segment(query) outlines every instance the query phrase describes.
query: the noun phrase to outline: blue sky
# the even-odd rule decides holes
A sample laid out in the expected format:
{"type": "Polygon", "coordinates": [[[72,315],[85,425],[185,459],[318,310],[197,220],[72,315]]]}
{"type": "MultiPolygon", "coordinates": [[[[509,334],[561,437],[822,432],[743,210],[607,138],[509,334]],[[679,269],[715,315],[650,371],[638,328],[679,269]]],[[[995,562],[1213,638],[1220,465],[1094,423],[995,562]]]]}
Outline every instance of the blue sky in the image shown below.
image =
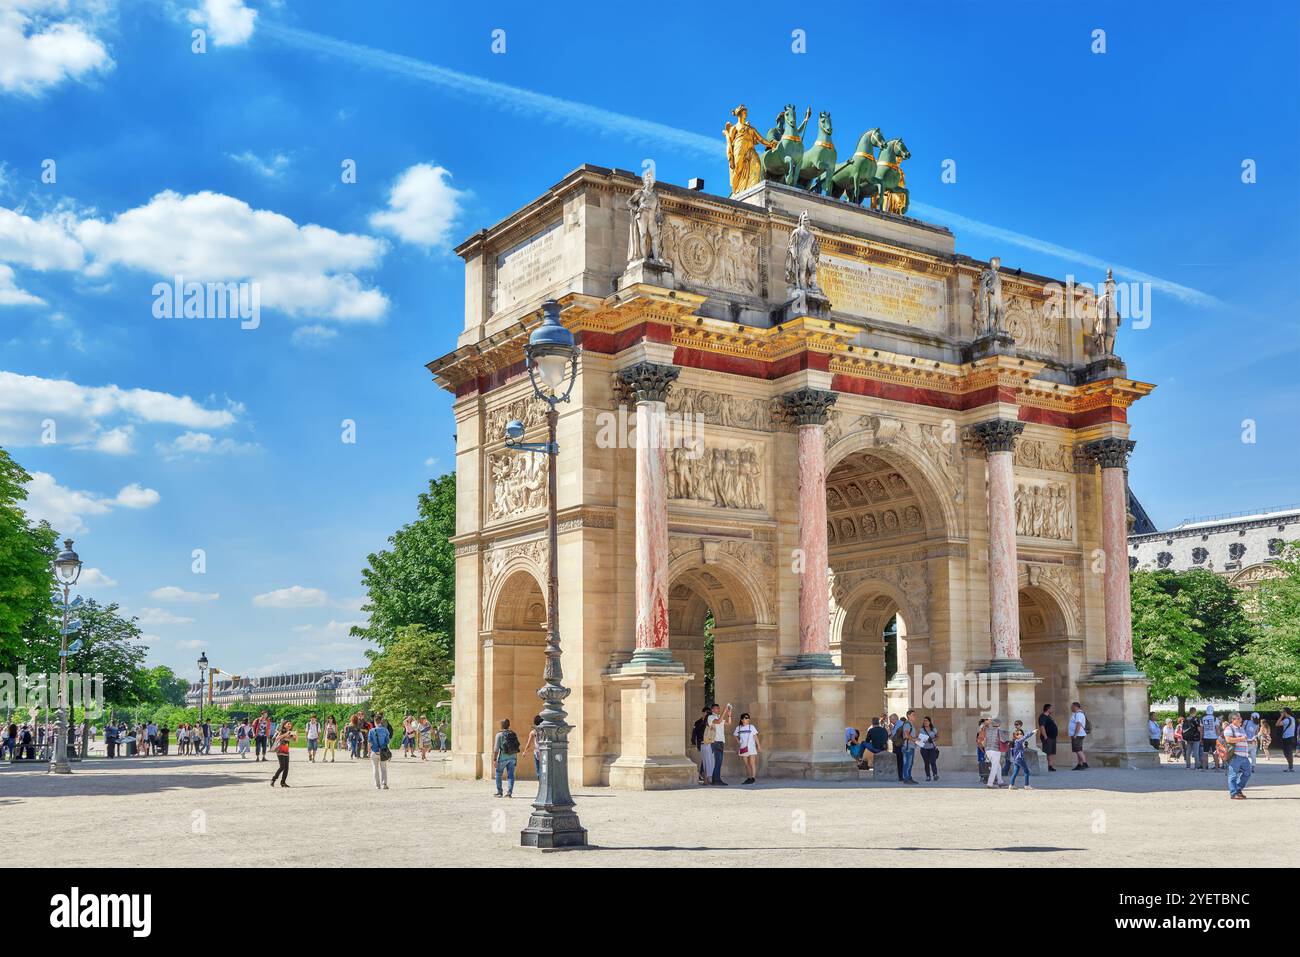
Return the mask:
{"type": "Polygon", "coordinates": [[[89,569],[83,592],[140,614],[153,660],[193,676],[199,649],[225,670],[246,674],[362,664],[362,644],[345,633],[359,617],[363,559],[414,513],[415,495],[453,462],[450,403],[422,366],[451,349],[463,317],[463,272],[450,246],[529,201],[582,162],[637,170],[648,157],[669,183],[703,175],[711,192],[727,181],[720,129],[740,101],[763,126],[785,101],[832,111],[841,151],[870,125],[906,139],[915,216],[954,225],[960,252],[1045,274],[1098,282],[1103,262],[1152,281],[1150,328],[1119,333],[1131,374],[1160,386],[1133,410],[1132,486],[1162,528],[1189,516],[1297,502],[1300,212],[1295,3],[1206,8],[1170,3],[895,4],[880,35],[780,3],[708,9],[700,5],[483,5],[480,10],[425,2],[0,0],[0,443],[34,475],[31,509],[74,537],[89,569]],[[260,322],[154,318],[154,284],[181,273],[187,281],[255,281],[260,291],[260,322]],[[956,161],[957,182],[940,182],[943,160],[956,161]],[[1242,183],[1242,161],[1254,160],[1257,182],[1242,183]],[[794,30],[806,31],[806,52],[794,53],[794,30]],[[356,182],[342,182],[344,161],[355,161],[356,182]],[[194,549],[206,555],[205,573],[193,573],[194,549]],[[343,442],[344,420],[355,422],[355,442],[343,442]]]}

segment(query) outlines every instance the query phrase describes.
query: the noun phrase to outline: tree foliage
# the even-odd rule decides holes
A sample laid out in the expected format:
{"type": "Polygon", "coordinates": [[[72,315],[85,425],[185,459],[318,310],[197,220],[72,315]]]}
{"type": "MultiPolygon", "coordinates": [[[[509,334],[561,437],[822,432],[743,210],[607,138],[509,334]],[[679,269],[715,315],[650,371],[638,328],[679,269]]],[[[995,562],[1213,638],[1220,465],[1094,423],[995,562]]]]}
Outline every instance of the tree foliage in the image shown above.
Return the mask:
{"type": "Polygon", "coordinates": [[[1254,637],[1239,648],[1229,661],[1229,669],[1235,676],[1254,682],[1257,696],[1262,699],[1300,695],[1300,543],[1292,542],[1286,548],[1276,564],[1280,576],[1263,580],[1248,596],[1246,603],[1257,625],[1254,637]]]}
{"type": "Polygon", "coordinates": [[[49,597],[53,590],[51,563],[55,553],[55,532],[45,523],[31,525],[21,507],[21,503],[26,497],[25,486],[31,476],[0,448],[0,670],[14,672],[19,664],[26,663],[26,643],[35,625],[49,621],[49,597]]]}
{"type": "Polygon", "coordinates": [[[452,677],[452,660],[443,653],[445,643],[444,636],[429,632],[421,623],[399,627],[394,640],[379,650],[369,652],[371,682],[369,688],[372,707],[389,715],[402,715],[408,713],[429,713],[446,694],[445,687],[452,677]]]}
{"type": "Polygon", "coordinates": [[[1185,699],[1197,696],[1200,676],[1200,663],[1206,643],[1202,621],[1194,616],[1192,598],[1179,587],[1178,573],[1166,571],[1139,571],[1132,574],[1131,585],[1132,625],[1135,663],[1151,680],[1149,694],[1153,700],[1178,699],[1180,707],[1185,699]]]}
{"type": "Polygon", "coordinates": [[[368,567],[361,572],[369,598],[361,610],[370,616],[366,626],[353,626],[351,635],[371,640],[381,651],[396,642],[400,629],[419,624],[436,644],[439,656],[450,662],[454,657],[455,611],[455,557],[450,538],[455,532],[455,475],[449,473],[430,482],[429,490],[419,496],[417,520],[400,528],[388,541],[389,548],[368,556],[368,567]]]}

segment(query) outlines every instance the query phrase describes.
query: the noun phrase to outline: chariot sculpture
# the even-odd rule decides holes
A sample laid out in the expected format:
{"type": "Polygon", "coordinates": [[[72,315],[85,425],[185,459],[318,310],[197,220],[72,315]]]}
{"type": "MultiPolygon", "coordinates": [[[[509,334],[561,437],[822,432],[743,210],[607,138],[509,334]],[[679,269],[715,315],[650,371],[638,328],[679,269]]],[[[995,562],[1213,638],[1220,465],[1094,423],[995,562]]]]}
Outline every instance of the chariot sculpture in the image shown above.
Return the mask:
{"type": "Polygon", "coordinates": [[[872,209],[903,216],[911,204],[901,163],[912,156],[901,138],[886,139],[878,127],[862,133],[851,156],[840,163],[833,139],[833,125],[830,112],[820,112],[813,145],[805,149],[804,136],[812,111],[807,107],[801,122],[793,102],[784,106],[765,136],[747,123],[747,109],[742,105],[731,112],[739,119],[737,125],[724,124],[733,197],[767,179],[859,205],[869,203],[872,209]],[[759,145],[765,148],[761,155],[757,150],[759,145]]]}

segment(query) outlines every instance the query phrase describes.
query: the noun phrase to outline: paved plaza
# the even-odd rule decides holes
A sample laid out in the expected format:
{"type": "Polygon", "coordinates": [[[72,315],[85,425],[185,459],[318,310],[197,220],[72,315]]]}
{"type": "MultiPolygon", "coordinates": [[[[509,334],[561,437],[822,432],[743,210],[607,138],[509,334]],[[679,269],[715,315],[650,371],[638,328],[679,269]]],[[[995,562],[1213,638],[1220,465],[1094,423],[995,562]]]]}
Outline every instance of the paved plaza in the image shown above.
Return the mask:
{"type": "Polygon", "coordinates": [[[968,772],[946,776],[941,783],[905,788],[891,781],[828,784],[761,782],[757,787],[699,788],[659,792],[582,788],[574,794],[596,850],[545,855],[517,847],[536,784],[522,783],[513,800],[496,799],[490,783],[451,780],[437,763],[393,757],[388,792],[374,790],[369,762],[341,760],[319,766],[294,753],[288,790],[266,786],[276,765],[221,755],[94,761],[64,778],[6,763],[0,766],[0,840],[8,866],[510,866],[1023,866],[1032,865],[1177,867],[1294,866],[1300,862],[1294,820],[1300,797],[1300,774],[1284,774],[1279,757],[1259,767],[1244,802],[1228,802],[1223,774],[1166,766],[1150,771],[1095,770],[1035,776],[1036,791],[988,792],[968,772]]]}

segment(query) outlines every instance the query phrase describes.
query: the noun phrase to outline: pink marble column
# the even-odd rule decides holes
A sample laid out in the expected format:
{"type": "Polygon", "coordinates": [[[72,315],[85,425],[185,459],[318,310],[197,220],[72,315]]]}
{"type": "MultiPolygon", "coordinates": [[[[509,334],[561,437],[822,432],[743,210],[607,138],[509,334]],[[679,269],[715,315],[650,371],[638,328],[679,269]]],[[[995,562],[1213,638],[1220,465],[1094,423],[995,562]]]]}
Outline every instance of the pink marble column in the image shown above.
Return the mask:
{"type": "Polygon", "coordinates": [[[799,509],[799,544],[802,562],[800,578],[799,609],[800,627],[798,668],[834,668],[829,650],[829,610],[828,577],[829,571],[826,520],[826,473],[824,428],[829,408],[835,401],[836,393],[806,388],[781,397],[798,430],[799,509]]]}
{"type": "Polygon", "coordinates": [[[1109,438],[1090,444],[1086,450],[1101,467],[1101,482],[1102,542],[1105,559],[1103,583],[1104,593],[1107,661],[1104,671],[1108,673],[1134,673],[1131,615],[1130,575],[1128,563],[1126,463],[1135,443],[1127,439],[1109,438]]]}
{"type": "Polygon", "coordinates": [[[667,649],[669,642],[667,595],[668,535],[667,521],[666,451],[663,446],[666,418],[666,402],[642,401],[636,404],[636,466],[635,551],[636,571],[635,580],[636,620],[635,645],[637,649],[667,649]]]}
{"type": "Polygon", "coordinates": [[[677,367],[641,362],[619,371],[619,376],[636,404],[635,567],[635,642],[634,661],[670,662],[667,595],[668,535],[666,471],[666,398],[672,383],[681,372],[677,367]]]}
{"type": "Polygon", "coordinates": [[[1024,667],[1020,660],[1017,554],[1014,502],[1014,441],[1024,427],[1022,422],[998,419],[976,424],[972,430],[987,449],[989,532],[988,574],[990,597],[990,620],[992,647],[991,671],[1022,671],[1024,667]]]}

